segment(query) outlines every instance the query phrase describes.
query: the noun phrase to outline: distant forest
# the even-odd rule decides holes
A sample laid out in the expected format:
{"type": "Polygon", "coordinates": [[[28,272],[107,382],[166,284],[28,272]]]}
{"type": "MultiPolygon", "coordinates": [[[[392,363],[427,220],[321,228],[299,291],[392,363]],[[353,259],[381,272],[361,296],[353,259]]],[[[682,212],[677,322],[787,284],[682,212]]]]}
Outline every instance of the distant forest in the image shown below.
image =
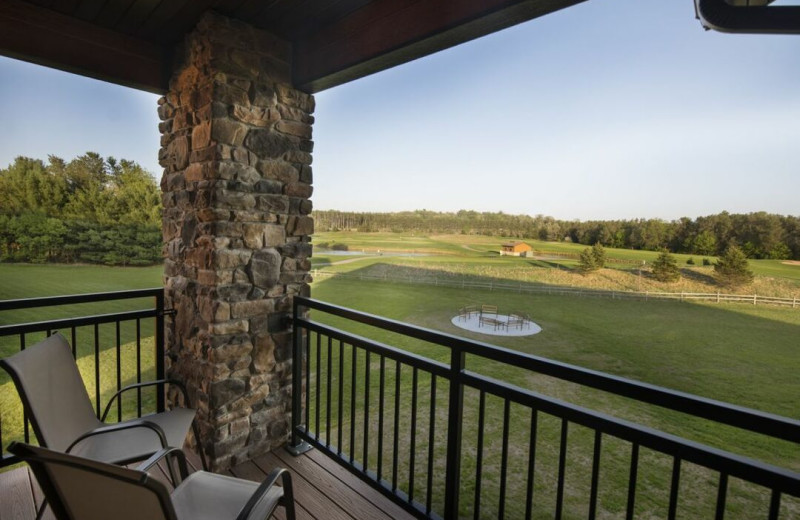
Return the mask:
{"type": "Polygon", "coordinates": [[[20,156],[6,169],[0,169],[0,261],[36,262],[95,263],[110,265],[150,265],[161,261],[161,204],[159,188],[152,176],[135,162],[102,157],[95,153],[89,152],[68,162],[51,154],[47,162],[20,156]]]}
{"type": "Polygon", "coordinates": [[[314,211],[315,229],[319,231],[357,230],[363,232],[375,232],[379,231],[454,234],[473,234],[553,241],[566,241],[588,245],[599,243],[606,247],[646,250],[667,250],[671,252],[713,256],[718,255],[732,243],[740,247],[750,259],[800,259],[800,217],[779,215],[760,212],[745,214],[731,214],[726,212],[694,219],[684,218],[667,222],[659,219],[646,219],[599,221],[566,221],[540,215],[534,216],[460,210],[456,213],[436,212],[423,210],[391,213],[360,213],[330,210],[326,211],[314,211]]]}
{"type": "MultiPolygon", "coordinates": [[[[161,261],[161,201],[159,187],[151,175],[134,162],[89,152],[68,162],[51,154],[46,162],[21,156],[5,169],[0,169],[0,261],[37,262],[78,262],[114,265],[148,265],[161,261]]],[[[667,249],[672,252],[717,256],[731,243],[738,245],[749,258],[800,259],[800,217],[764,213],[736,214],[723,213],[693,219],[683,218],[668,222],[656,219],[601,221],[564,221],[541,215],[534,216],[466,211],[451,213],[421,210],[395,213],[363,213],[336,211],[314,211],[315,227],[318,231],[358,230],[363,232],[386,231],[428,233],[459,233],[571,242],[589,245],[599,243],[607,247],[653,250],[667,249]]]]}

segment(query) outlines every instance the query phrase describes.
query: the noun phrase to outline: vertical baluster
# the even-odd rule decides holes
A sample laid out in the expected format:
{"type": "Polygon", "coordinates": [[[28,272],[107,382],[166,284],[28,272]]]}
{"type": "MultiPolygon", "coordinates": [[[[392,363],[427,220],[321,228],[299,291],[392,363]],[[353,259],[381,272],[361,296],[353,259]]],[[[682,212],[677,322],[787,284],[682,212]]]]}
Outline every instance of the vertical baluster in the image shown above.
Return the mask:
{"type": "Polygon", "coordinates": [[[501,474],[499,497],[499,503],[498,518],[505,518],[505,504],[507,477],[507,469],[509,428],[510,402],[507,398],[504,402],[503,423],[502,441],[501,462],[500,468],[501,474]]]}
{"type": "Polygon", "coordinates": [[[533,502],[535,469],[536,451],[536,445],[538,421],[538,413],[536,409],[531,409],[529,444],[528,478],[527,482],[526,511],[525,516],[526,520],[531,520],[533,502]]]}
{"type": "Polygon", "coordinates": [[[434,461],[435,430],[436,406],[436,376],[432,372],[431,377],[430,408],[429,429],[428,463],[427,472],[426,507],[426,513],[430,514],[432,506],[433,465],[434,461]]]}
{"type": "Polygon", "coordinates": [[[413,503],[414,491],[415,462],[416,454],[416,419],[417,411],[418,389],[418,371],[417,367],[413,367],[412,376],[412,392],[411,415],[410,442],[409,472],[408,501],[413,503]]]}
{"type": "Polygon", "coordinates": [[[596,511],[598,491],[601,450],[602,434],[600,430],[595,431],[591,481],[589,519],[594,519],[596,515],[596,511]]]}
{"type": "Polygon", "coordinates": [[[562,418],[561,437],[560,441],[559,462],[557,488],[557,497],[555,518],[558,519],[562,518],[563,508],[564,488],[567,446],[568,438],[568,421],[562,418]]]}
{"type": "Polygon", "coordinates": [[[370,353],[367,349],[365,352],[365,369],[364,384],[365,388],[364,393],[364,427],[363,450],[363,470],[366,474],[368,468],[369,446],[369,430],[370,422],[369,413],[370,367],[370,353]]]}
{"type": "Polygon", "coordinates": [[[76,331],[76,327],[72,326],[74,327],[71,327],[71,342],[73,358],[77,359],[77,344],[76,331]]]}
{"type": "MultiPolygon", "coordinates": [[[[136,322],[136,383],[142,383],[141,357],[141,320],[137,317],[136,322]]],[[[142,389],[137,387],[137,417],[142,417],[142,389]]]]}
{"type": "Polygon", "coordinates": [[[94,343],[95,365],[95,382],[96,414],[99,419],[100,416],[100,360],[99,356],[100,352],[99,331],[99,326],[96,322],[94,325],[94,343]]]}
{"type": "Polygon", "coordinates": [[[384,420],[385,402],[385,356],[381,355],[380,357],[379,376],[379,412],[378,423],[377,472],[377,479],[379,483],[382,479],[383,457],[384,420]]]}
{"type": "Polygon", "coordinates": [[[635,443],[632,446],[631,462],[630,469],[630,478],[629,483],[626,516],[626,520],[633,520],[634,516],[636,487],[638,470],[639,445],[635,443]]]}
{"type": "Polygon", "coordinates": [[[393,442],[393,458],[392,481],[392,490],[397,491],[398,467],[399,439],[400,400],[401,380],[401,364],[399,361],[395,361],[395,390],[394,409],[393,442]]]}
{"type": "Polygon", "coordinates": [[[321,381],[321,366],[322,362],[321,353],[321,333],[316,333],[316,359],[315,363],[316,369],[316,375],[314,384],[315,392],[315,419],[314,436],[317,441],[319,441],[320,435],[320,417],[321,381]]]}
{"type": "Polygon", "coordinates": [[[341,456],[342,452],[343,436],[343,412],[344,400],[343,396],[344,392],[344,344],[341,339],[339,342],[339,364],[338,399],[338,420],[337,427],[338,431],[337,454],[341,456]]]}
{"type": "Polygon", "coordinates": [[[778,490],[773,490],[771,495],[770,504],[770,508],[769,513],[768,520],[778,520],[780,511],[781,494],[778,490]]]}
{"type": "MultiPolygon", "coordinates": [[[[30,429],[28,416],[24,406],[23,407],[23,419],[24,437],[25,443],[30,443],[30,429]]],[[[20,333],[20,351],[24,351],[26,347],[26,338],[24,333],[20,333]]],[[[2,448],[1,444],[0,448],[2,448]]]]}
{"type": "Polygon", "coordinates": [[[674,457],[673,460],[673,468],[671,481],[669,503],[668,516],[668,520],[675,520],[676,518],[678,499],[680,480],[680,475],[681,459],[674,457]]]}
{"type": "Polygon", "coordinates": [[[305,345],[304,352],[306,360],[306,374],[305,399],[306,403],[305,410],[305,428],[306,434],[310,434],[310,418],[311,402],[310,398],[311,394],[311,384],[310,380],[311,366],[311,337],[312,333],[311,330],[306,330],[305,339],[305,345]]]}
{"type": "Polygon", "coordinates": [[[474,508],[474,519],[478,520],[480,516],[481,489],[482,479],[483,446],[484,440],[485,406],[485,392],[481,389],[479,399],[478,434],[477,438],[476,455],[476,464],[474,508]]]}
{"type": "Polygon", "coordinates": [[[326,397],[326,444],[329,448],[331,445],[330,433],[331,431],[331,400],[332,378],[332,338],[328,335],[327,342],[327,374],[326,397]]]}
{"type": "Polygon", "coordinates": [[[355,345],[351,345],[352,350],[351,371],[351,385],[350,428],[350,462],[352,463],[355,459],[355,438],[356,426],[355,422],[356,418],[356,406],[357,360],[357,351],[355,345]]]}
{"type": "Polygon", "coordinates": [[[728,475],[725,473],[721,473],[720,475],[717,499],[715,520],[724,520],[725,507],[726,503],[726,499],[728,483],[728,475]]]}
{"type": "MultiPolygon", "coordinates": [[[[116,361],[116,383],[117,391],[121,390],[122,385],[121,362],[121,337],[120,322],[118,319],[115,323],[115,339],[116,361]]],[[[121,396],[117,399],[117,404],[118,422],[121,422],[122,418],[122,399],[121,396]]]]}

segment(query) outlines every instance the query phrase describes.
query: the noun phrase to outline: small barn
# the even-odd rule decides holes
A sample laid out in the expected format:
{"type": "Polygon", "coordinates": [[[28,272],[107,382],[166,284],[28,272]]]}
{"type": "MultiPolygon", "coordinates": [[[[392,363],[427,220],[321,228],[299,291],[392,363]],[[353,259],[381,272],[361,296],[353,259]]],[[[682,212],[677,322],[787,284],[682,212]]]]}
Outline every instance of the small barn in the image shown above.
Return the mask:
{"type": "Polygon", "coordinates": [[[524,257],[529,255],[532,251],[532,247],[525,243],[520,241],[516,241],[507,243],[501,245],[501,250],[500,252],[501,256],[520,256],[524,257]]]}

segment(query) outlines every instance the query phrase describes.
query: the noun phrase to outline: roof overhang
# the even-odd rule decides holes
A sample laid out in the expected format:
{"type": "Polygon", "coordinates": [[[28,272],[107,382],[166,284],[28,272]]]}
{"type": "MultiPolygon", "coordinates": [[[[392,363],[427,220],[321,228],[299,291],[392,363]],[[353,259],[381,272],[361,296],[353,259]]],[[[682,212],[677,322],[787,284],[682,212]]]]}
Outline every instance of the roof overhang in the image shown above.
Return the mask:
{"type": "Polygon", "coordinates": [[[285,38],[292,44],[294,80],[296,88],[313,93],[401,64],[581,2],[586,0],[306,0],[166,0],[159,2],[140,0],[86,0],[82,2],[50,2],[43,0],[3,0],[0,4],[0,54],[35,63],[155,93],[165,93],[171,72],[173,50],[209,8],[285,38]]]}

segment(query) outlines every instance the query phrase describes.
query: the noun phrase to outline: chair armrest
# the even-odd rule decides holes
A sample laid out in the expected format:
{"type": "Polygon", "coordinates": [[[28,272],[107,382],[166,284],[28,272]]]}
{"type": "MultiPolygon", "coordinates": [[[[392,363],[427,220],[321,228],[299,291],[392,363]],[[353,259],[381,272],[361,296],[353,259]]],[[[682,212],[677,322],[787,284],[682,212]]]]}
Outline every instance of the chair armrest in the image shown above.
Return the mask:
{"type": "Polygon", "coordinates": [[[177,459],[180,478],[180,481],[174,481],[173,486],[177,487],[183,479],[185,479],[188,475],[188,468],[185,455],[181,449],[173,447],[166,448],[163,448],[155,453],[149,458],[138,466],[136,468],[138,471],[147,472],[153,467],[163,460],[165,460],[169,468],[171,468],[169,458],[172,457],[177,459]]]}
{"type": "Polygon", "coordinates": [[[135,428],[146,428],[154,431],[159,438],[162,448],[168,447],[166,436],[161,427],[155,423],[142,419],[138,419],[124,423],[102,426],[88,432],[80,436],[71,443],[65,452],[68,453],[80,442],[90,437],[135,428]]]}
{"type": "Polygon", "coordinates": [[[253,510],[277,481],[280,477],[282,481],[283,495],[282,501],[286,511],[286,516],[287,520],[295,520],[293,490],[292,485],[291,476],[288,470],[281,468],[277,468],[270,472],[262,482],[236,517],[236,520],[267,520],[272,513],[272,510],[265,518],[260,518],[250,517],[253,510]]]}
{"type": "Polygon", "coordinates": [[[114,401],[120,397],[125,392],[129,390],[151,386],[168,384],[177,386],[181,391],[185,400],[187,407],[192,408],[186,388],[182,382],[172,379],[161,379],[128,385],[116,392],[110,399],[101,417],[101,421],[104,423],[114,401]]]}

